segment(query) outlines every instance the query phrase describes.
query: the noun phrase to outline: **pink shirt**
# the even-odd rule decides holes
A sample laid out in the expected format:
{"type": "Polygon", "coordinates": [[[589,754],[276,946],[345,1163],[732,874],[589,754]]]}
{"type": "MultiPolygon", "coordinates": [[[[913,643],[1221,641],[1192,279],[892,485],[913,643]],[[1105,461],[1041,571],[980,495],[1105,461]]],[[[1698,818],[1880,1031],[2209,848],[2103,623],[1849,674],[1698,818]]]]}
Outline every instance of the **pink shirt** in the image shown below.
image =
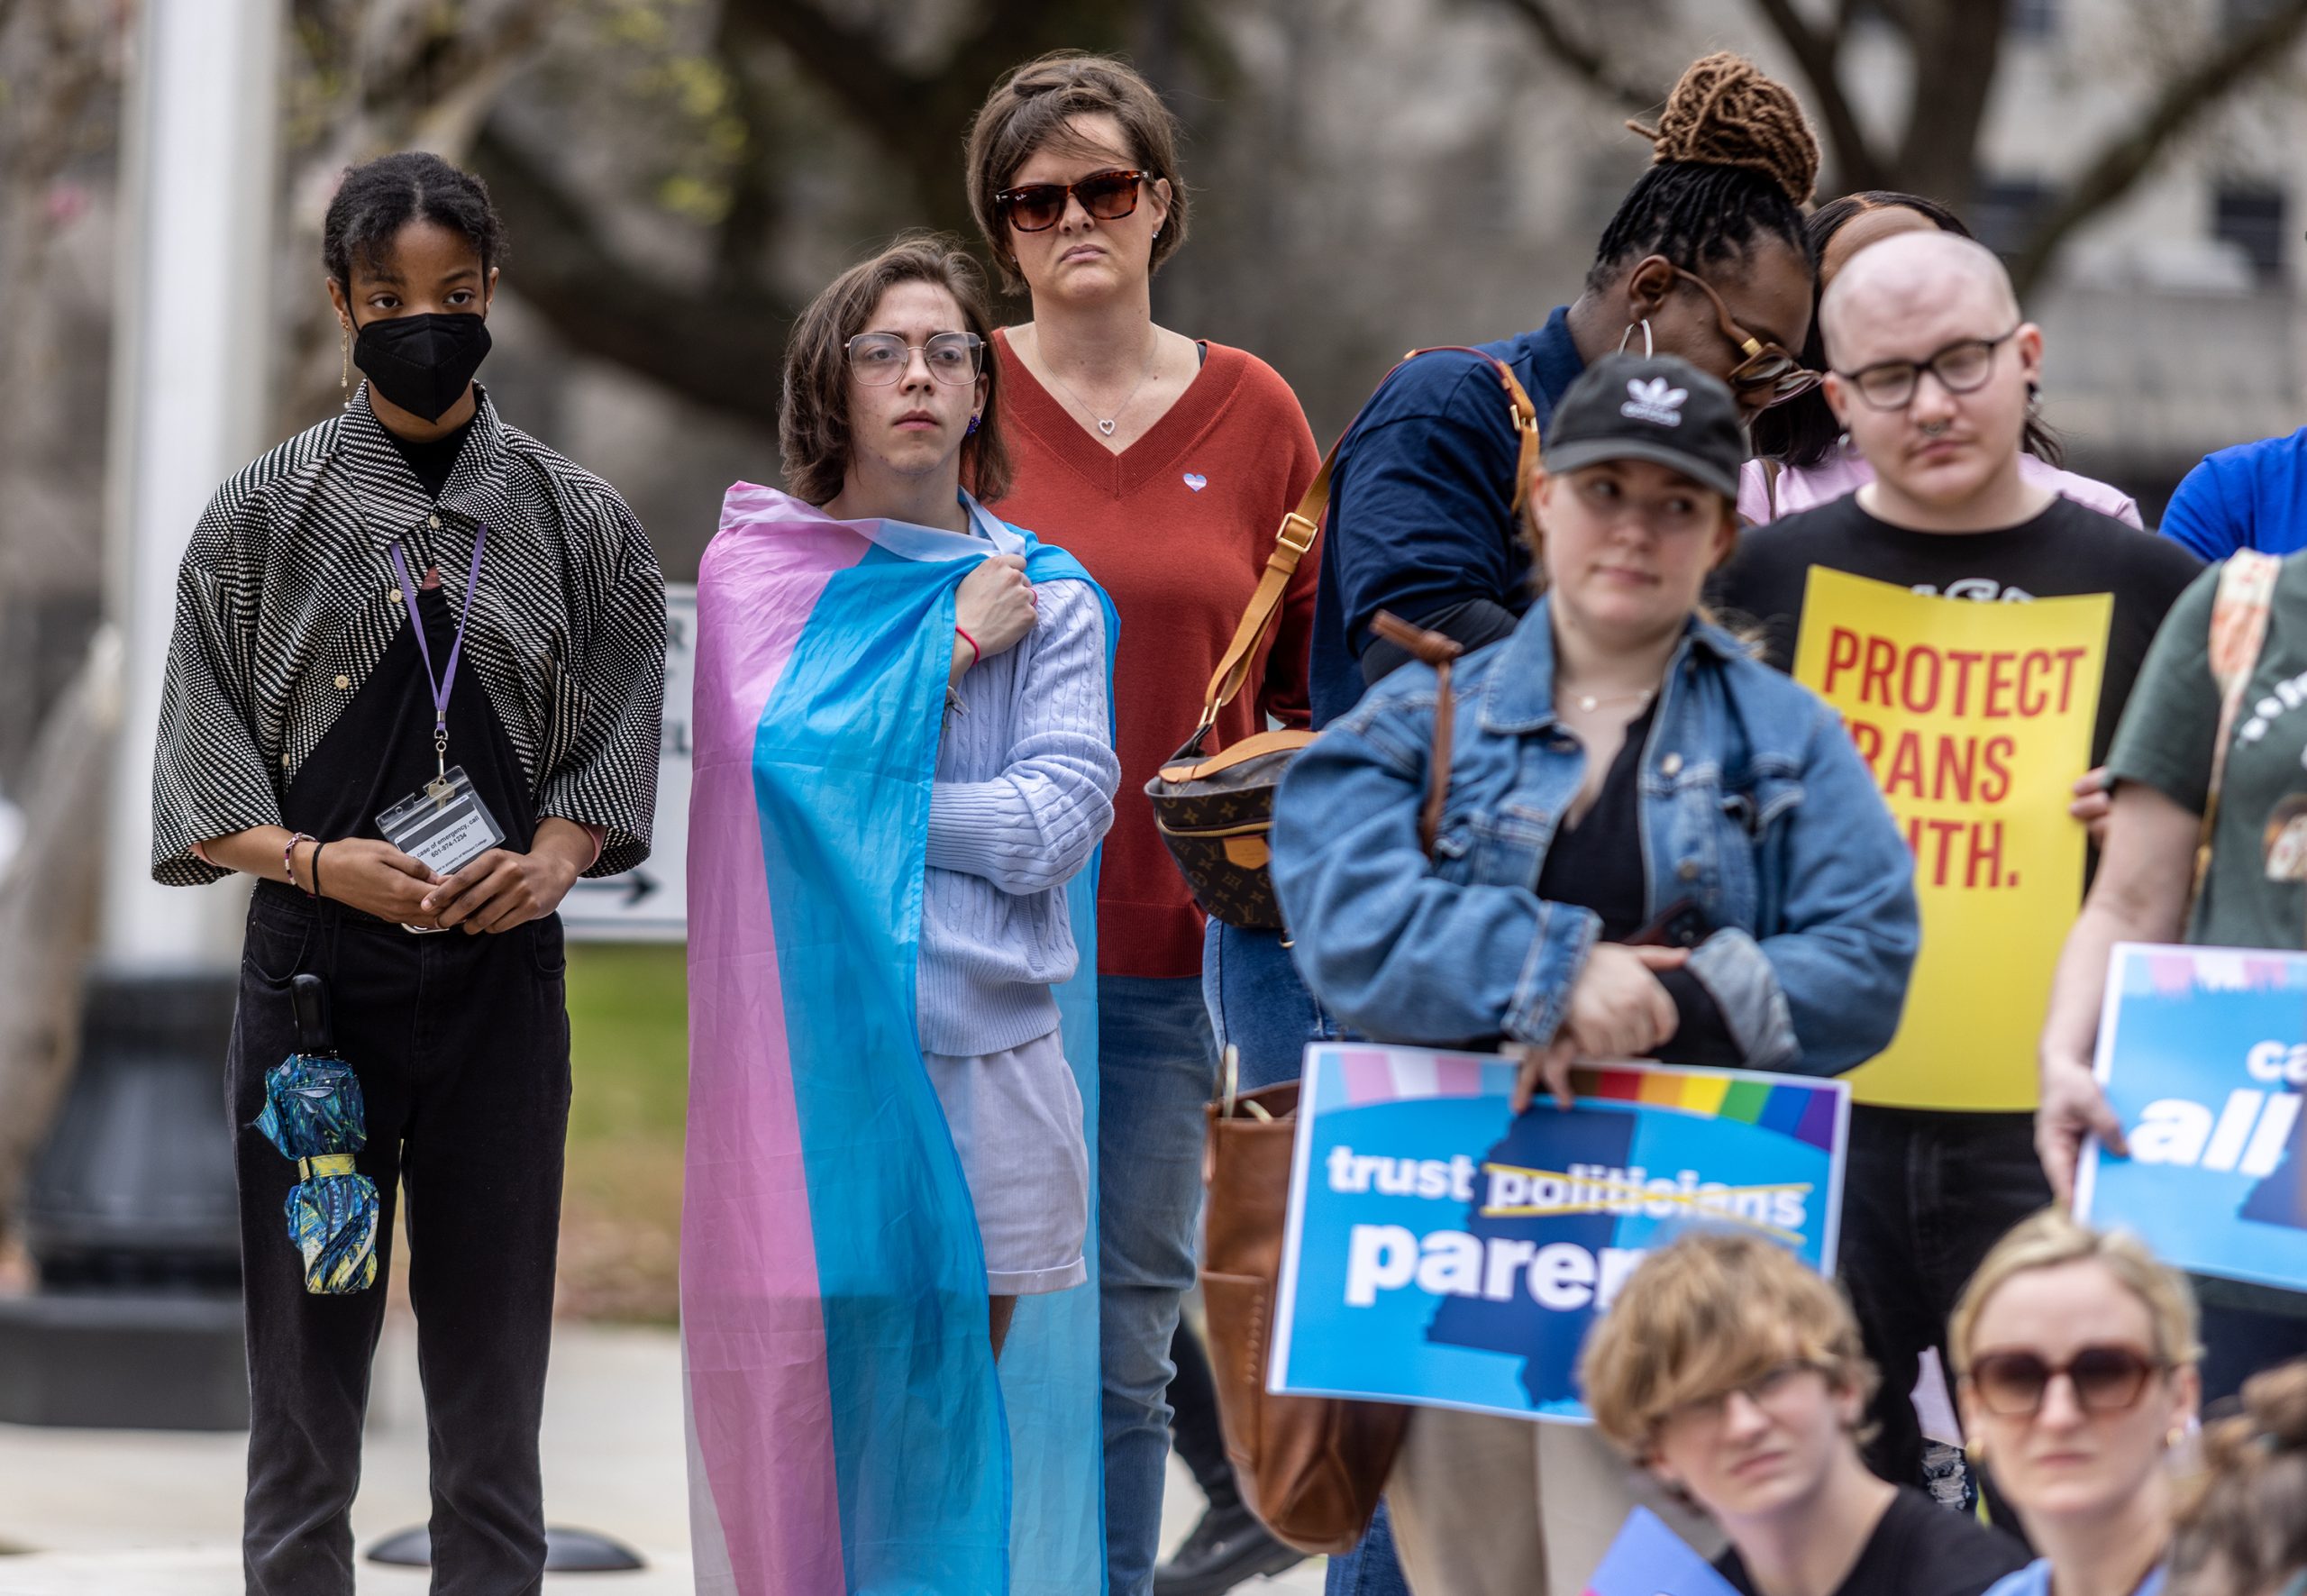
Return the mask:
{"type": "MultiPolygon", "coordinates": [[[[1834,501],[1873,481],[1875,476],[1866,461],[1854,451],[1844,447],[1817,468],[1780,471],[1775,487],[1776,515],[1783,516],[1834,501]]],[[[2020,455],[2020,474],[2027,481],[2053,488],[2059,496],[2144,530],[2137,502],[2113,486],[2054,467],[2029,454],[2020,455]]],[[[1764,524],[1774,518],[1763,462],[1755,459],[1742,469],[1737,513],[1750,524],[1764,524]]]]}

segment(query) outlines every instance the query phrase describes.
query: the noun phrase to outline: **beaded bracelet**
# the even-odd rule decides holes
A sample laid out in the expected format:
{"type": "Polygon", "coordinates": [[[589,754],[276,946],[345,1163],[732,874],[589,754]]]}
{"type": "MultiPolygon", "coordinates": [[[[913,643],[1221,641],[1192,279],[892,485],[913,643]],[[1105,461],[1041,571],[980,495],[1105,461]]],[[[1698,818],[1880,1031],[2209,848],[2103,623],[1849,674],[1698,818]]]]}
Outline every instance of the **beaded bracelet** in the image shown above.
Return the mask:
{"type": "Polygon", "coordinates": [[[284,848],[284,866],[288,884],[306,891],[308,896],[317,896],[315,889],[304,887],[296,880],[294,869],[293,850],[299,842],[318,841],[308,834],[298,832],[293,834],[284,848]]]}

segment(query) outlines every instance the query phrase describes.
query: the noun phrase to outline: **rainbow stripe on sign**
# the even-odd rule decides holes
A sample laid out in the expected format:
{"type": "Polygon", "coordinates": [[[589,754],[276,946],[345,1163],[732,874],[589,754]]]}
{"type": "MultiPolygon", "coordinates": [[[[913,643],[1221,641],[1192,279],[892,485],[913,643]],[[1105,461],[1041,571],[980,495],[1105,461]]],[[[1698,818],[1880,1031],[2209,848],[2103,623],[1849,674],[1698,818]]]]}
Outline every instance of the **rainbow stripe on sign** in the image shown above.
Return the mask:
{"type": "MultiPolygon", "coordinates": [[[[1633,1103],[1706,1118],[1724,1118],[1783,1135],[1821,1150],[1832,1150],[1837,1114],[1837,1093],[1829,1085],[1794,1080],[1766,1081],[1742,1075],[1648,1065],[1641,1069],[1590,1069],[1573,1072],[1573,1090],[1581,1100],[1633,1103]]],[[[1517,1068],[1497,1055],[1336,1047],[1344,1081],[1343,1103],[1323,1103],[1324,1108],[1437,1098],[1468,1098],[1506,1090],[1517,1068]]]]}
{"type": "Polygon", "coordinates": [[[1836,1109],[1835,1093],[1828,1088],[1803,1082],[1772,1083],[1703,1072],[1671,1073],[1654,1069],[1573,1071],[1573,1089],[1579,1099],[1629,1102],[1756,1126],[1827,1151],[1832,1147],[1836,1109]]]}

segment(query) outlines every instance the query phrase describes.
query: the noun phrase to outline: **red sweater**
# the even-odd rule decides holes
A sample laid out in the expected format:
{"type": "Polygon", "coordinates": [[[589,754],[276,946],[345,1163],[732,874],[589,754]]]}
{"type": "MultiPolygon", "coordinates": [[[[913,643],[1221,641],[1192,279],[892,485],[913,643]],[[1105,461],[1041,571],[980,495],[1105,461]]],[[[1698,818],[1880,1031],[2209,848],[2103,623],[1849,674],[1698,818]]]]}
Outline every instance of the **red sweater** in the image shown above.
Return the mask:
{"type": "MultiPolygon", "coordinates": [[[[1099,971],[1110,975],[1180,978],[1200,973],[1203,919],[1155,827],[1144,785],[1193,730],[1205,689],[1254,592],[1284,515],[1295,507],[1319,463],[1313,436],[1292,391],[1268,365],[1244,351],[1211,342],[1197,378],[1144,437],[1117,456],[1035,378],[997,330],[1004,424],[1016,468],[1013,489],[997,506],[1001,517],[1076,555],[1110,596],[1121,618],[1114,683],[1120,780],[1114,825],[1104,845],[1099,895],[1099,971]]],[[[1254,663],[1248,688],[1218,717],[1215,748],[1263,730],[1269,714],[1293,727],[1309,723],[1308,665],[1319,544],[1298,566],[1275,635],[1254,663]]]]}

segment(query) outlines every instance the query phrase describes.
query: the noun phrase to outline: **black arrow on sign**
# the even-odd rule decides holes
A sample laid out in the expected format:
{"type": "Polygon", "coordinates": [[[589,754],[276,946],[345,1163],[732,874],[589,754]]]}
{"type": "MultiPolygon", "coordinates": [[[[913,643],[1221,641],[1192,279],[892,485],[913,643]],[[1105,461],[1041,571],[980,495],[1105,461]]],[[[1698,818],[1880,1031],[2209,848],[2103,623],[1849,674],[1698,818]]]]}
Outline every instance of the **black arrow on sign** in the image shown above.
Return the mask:
{"type": "Polygon", "coordinates": [[[621,907],[630,909],[636,907],[659,889],[660,884],[643,870],[636,869],[621,877],[584,879],[575,884],[580,889],[625,893],[621,907]]]}

